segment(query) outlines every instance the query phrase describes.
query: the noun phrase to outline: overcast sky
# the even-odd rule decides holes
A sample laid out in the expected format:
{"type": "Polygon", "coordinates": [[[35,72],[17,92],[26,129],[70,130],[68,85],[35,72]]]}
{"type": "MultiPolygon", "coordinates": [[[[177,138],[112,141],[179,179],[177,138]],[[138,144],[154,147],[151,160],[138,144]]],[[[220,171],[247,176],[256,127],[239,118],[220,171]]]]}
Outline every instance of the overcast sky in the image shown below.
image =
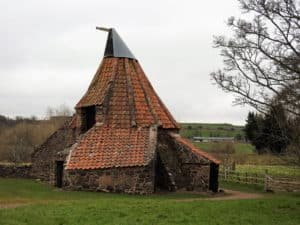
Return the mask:
{"type": "Polygon", "coordinates": [[[233,96],[225,93],[212,84],[209,73],[224,66],[218,50],[212,47],[213,35],[224,34],[231,35],[225,24],[227,18],[233,15],[238,16],[240,11],[236,0],[187,0],[183,1],[167,0],[153,0],[149,1],[133,0],[87,0],[83,1],[65,0],[0,0],[0,114],[12,117],[17,115],[26,116],[36,115],[40,117],[44,117],[47,106],[56,106],[65,104],[73,108],[85,92],[103,56],[107,33],[95,30],[95,26],[114,27],[137,58],[157,92],[174,116],[178,121],[199,122],[225,122],[243,125],[249,108],[232,106],[233,96]]]}

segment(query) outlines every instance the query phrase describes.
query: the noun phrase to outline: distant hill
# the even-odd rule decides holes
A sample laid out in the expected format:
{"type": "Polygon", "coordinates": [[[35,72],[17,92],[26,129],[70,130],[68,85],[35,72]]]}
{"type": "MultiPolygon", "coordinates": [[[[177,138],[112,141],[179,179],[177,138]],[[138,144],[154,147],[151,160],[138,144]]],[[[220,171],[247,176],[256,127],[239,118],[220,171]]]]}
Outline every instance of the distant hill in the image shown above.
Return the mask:
{"type": "MultiPolygon", "coordinates": [[[[187,138],[191,138],[195,136],[212,137],[235,137],[239,136],[244,139],[244,126],[238,126],[226,123],[180,123],[182,128],[180,132],[182,136],[187,138]]],[[[50,122],[47,120],[38,120],[34,117],[30,118],[26,118],[18,117],[15,119],[13,119],[0,115],[0,135],[7,129],[12,128],[20,124],[34,124],[38,125],[50,122]]],[[[51,119],[56,120],[60,118],[60,117],[54,117],[51,119]]],[[[65,119],[65,117],[61,117],[62,118],[62,123],[65,119]]],[[[62,124],[61,122],[58,124],[62,124]]]]}
{"type": "Polygon", "coordinates": [[[15,126],[22,123],[27,123],[29,124],[36,123],[38,122],[35,117],[29,118],[17,117],[14,119],[7,117],[3,115],[0,115],[0,134],[6,130],[7,129],[15,126]]]}
{"type": "Polygon", "coordinates": [[[180,124],[182,128],[180,132],[180,133],[183,137],[190,138],[195,136],[212,137],[232,137],[239,138],[243,139],[245,135],[243,130],[245,126],[240,126],[224,123],[180,123],[180,124]]]}

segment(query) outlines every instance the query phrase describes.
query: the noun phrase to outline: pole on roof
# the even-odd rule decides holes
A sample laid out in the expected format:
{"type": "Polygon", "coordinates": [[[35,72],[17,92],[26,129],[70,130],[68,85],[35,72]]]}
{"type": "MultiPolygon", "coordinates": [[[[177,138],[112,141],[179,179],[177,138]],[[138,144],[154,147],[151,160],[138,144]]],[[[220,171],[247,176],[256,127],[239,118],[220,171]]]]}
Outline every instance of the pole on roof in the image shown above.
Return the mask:
{"type": "Polygon", "coordinates": [[[97,30],[106,31],[104,32],[109,32],[110,30],[110,28],[98,27],[96,27],[97,30]]]}

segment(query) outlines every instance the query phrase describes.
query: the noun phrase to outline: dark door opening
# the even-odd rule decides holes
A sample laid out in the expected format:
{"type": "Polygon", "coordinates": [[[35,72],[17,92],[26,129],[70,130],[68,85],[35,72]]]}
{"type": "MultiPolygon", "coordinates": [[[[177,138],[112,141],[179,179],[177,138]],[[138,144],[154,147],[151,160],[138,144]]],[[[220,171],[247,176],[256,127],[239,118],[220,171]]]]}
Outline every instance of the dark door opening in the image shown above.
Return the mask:
{"type": "Polygon", "coordinates": [[[210,171],[209,186],[209,190],[213,191],[214,192],[218,192],[218,177],[219,169],[219,165],[214,163],[211,163],[210,166],[210,171]]]}
{"type": "Polygon", "coordinates": [[[158,191],[175,191],[176,189],[174,178],[171,172],[167,170],[159,154],[157,154],[157,158],[155,168],[155,192],[158,191]]]}
{"type": "Polygon", "coordinates": [[[155,191],[160,190],[167,190],[168,187],[166,175],[166,171],[165,171],[161,160],[159,154],[157,154],[157,156],[155,168],[155,191]]]}
{"type": "Polygon", "coordinates": [[[56,161],[56,187],[57,187],[61,188],[63,184],[63,173],[64,165],[64,161],[56,161]]]}

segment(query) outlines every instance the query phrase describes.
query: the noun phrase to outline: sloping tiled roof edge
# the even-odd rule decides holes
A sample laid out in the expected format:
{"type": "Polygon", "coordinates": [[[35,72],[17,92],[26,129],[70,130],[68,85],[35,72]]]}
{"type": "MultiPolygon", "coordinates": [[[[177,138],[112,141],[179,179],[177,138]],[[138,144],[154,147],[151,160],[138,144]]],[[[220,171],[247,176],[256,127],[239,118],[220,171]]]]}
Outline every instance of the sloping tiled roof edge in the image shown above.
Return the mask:
{"type": "MultiPolygon", "coordinates": [[[[105,68],[104,68],[106,60],[105,61],[105,57],[101,62],[97,69],[96,73],[94,75],[90,84],[88,88],[82,97],[79,101],[75,106],[75,109],[78,109],[82,107],[86,107],[96,105],[102,105],[106,95],[110,88],[113,81],[113,77],[111,77],[107,87],[105,89],[102,96],[100,96],[104,98],[100,100],[100,102],[99,99],[87,100],[86,101],[87,97],[88,99],[89,93],[93,89],[95,84],[100,81],[97,80],[99,79],[102,72],[105,68]]],[[[112,65],[112,68],[116,69],[117,68],[112,65]]],[[[114,69],[113,74],[117,73],[116,72],[114,69]]]]}
{"type": "MultiPolygon", "coordinates": [[[[147,77],[146,75],[145,77],[150,88],[152,92],[157,98],[161,107],[164,111],[173,124],[174,128],[173,126],[172,128],[180,129],[180,126],[173,117],[172,115],[164,103],[156,92],[151,83],[147,77]]],[[[134,61],[134,65],[136,70],[140,70],[141,73],[144,74],[146,73],[144,71],[140,64],[136,61],[134,61]]],[[[151,99],[148,100],[153,104],[151,101],[151,99]]]]}
{"type": "Polygon", "coordinates": [[[174,138],[176,140],[181,144],[187,147],[192,151],[202,157],[203,157],[216,164],[220,164],[221,161],[217,159],[210,154],[202,150],[201,150],[193,145],[189,140],[184,138],[177,134],[169,132],[170,136],[174,138]]]}
{"type": "MultiPolygon", "coordinates": [[[[156,133],[157,135],[156,129],[153,129],[153,127],[147,128],[127,129],[121,128],[111,128],[106,126],[96,125],[78,138],[77,143],[73,144],[70,150],[69,154],[67,158],[67,163],[66,170],[90,170],[97,169],[120,168],[145,166],[146,166],[153,160],[155,153],[154,153],[156,145],[156,133]],[[145,143],[144,155],[144,159],[140,158],[140,160],[134,160],[134,158],[132,162],[129,162],[124,158],[125,161],[120,160],[118,165],[111,165],[104,163],[106,162],[101,163],[90,165],[87,164],[83,165],[78,164],[77,166],[74,162],[72,158],[78,149],[78,147],[82,145],[94,132],[102,132],[101,129],[110,129],[115,130],[113,129],[122,130],[128,132],[142,132],[143,129],[149,136],[145,136],[147,143],[145,143]]],[[[97,140],[96,139],[93,145],[98,145],[97,140]]],[[[88,154],[88,151],[81,152],[84,154],[88,154]]],[[[135,140],[139,142],[139,138],[135,140]]],[[[88,147],[86,150],[90,147],[86,146],[84,147],[88,147]]],[[[129,144],[134,144],[133,142],[129,144]]],[[[138,136],[135,137],[138,138],[138,136]]]]}

